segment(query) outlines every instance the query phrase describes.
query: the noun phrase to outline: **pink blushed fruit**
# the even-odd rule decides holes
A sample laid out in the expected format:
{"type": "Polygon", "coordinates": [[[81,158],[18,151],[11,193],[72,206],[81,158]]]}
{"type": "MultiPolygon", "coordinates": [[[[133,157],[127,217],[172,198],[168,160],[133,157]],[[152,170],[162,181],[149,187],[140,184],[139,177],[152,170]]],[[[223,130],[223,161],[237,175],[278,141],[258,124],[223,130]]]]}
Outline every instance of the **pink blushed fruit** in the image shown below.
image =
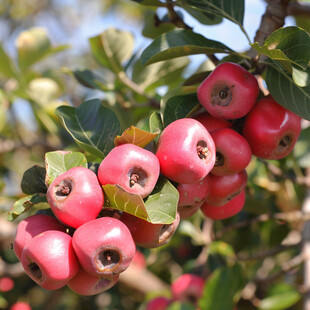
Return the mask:
{"type": "Polygon", "coordinates": [[[22,251],[25,246],[32,238],[41,233],[45,231],[52,230],[57,230],[65,232],[66,228],[54,217],[42,214],[35,214],[24,219],[18,224],[13,245],[13,250],[20,261],[21,257],[22,251]]]}
{"type": "Polygon", "coordinates": [[[193,304],[196,305],[198,301],[201,297],[202,296],[205,283],[205,279],[200,276],[193,274],[192,274],[187,273],[182,275],[172,282],[171,287],[172,295],[174,300],[177,300],[183,302],[188,302],[193,304]]]}
{"type": "Polygon", "coordinates": [[[168,309],[169,304],[170,306],[171,301],[169,298],[162,296],[158,296],[160,297],[156,297],[148,302],[146,305],[145,310],[164,310],[168,309]]]}
{"type": "Polygon", "coordinates": [[[245,190],[242,190],[239,194],[223,205],[219,206],[216,205],[212,205],[206,202],[200,207],[200,209],[205,216],[214,220],[223,220],[231,217],[239,213],[242,209],[244,207],[246,195],[245,194],[245,190]]]}
{"type": "Polygon", "coordinates": [[[136,244],[142,247],[149,248],[154,248],[159,247],[169,242],[173,235],[177,229],[180,221],[180,217],[178,212],[174,221],[170,224],[154,224],[130,214],[125,212],[124,211],[121,217],[121,221],[127,226],[136,244]]]}
{"type": "Polygon", "coordinates": [[[190,184],[179,184],[177,187],[179,194],[178,210],[181,219],[187,218],[194,214],[199,208],[206,198],[210,190],[211,183],[210,180],[210,175],[208,175],[200,181],[196,183],[190,184]]]}
{"type": "Polygon", "coordinates": [[[7,292],[13,289],[14,287],[14,282],[12,278],[8,277],[4,276],[6,277],[1,277],[0,280],[0,293],[1,291],[3,292],[7,292]]]}
{"type": "Polygon", "coordinates": [[[96,174],[89,169],[82,167],[74,167],[57,177],[50,185],[47,192],[47,200],[55,216],[63,223],[71,227],[76,228],[87,222],[96,218],[102,209],[104,202],[104,198],[103,191],[98,181],[96,174]]]}
{"type": "Polygon", "coordinates": [[[251,110],[254,105],[259,92],[258,82],[254,76],[241,66],[235,63],[227,62],[226,63],[222,63],[216,67],[206,79],[202,82],[197,91],[198,100],[211,115],[217,118],[224,119],[235,119],[243,117],[251,110]]]}
{"type": "Polygon", "coordinates": [[[160,163],[161,173],[171,180],[183,184],[189,184],[198,182],[204,178],[214,166],[215,160],[215,146],[212,137],[203,125],[195,119],[187,118],[179,119],[171,123],[163,130],[159,139],[156,155],[160,163]]]}
{"type": "Polygon", "coordinates": [[[68,234],[58,231],[49,230],[51,231],[46,231],[36,236],[24,247],[21,258],[21,262],[24,269],[31,279],[35,281],[37,284],[46,289],[54,290],[63,287],[69,280],[75,276],[80,268],[80,266],[72,246],[72,238],[68,234]]]}
{"type": "Polygon", "coordinates": [[[30,310],[32,309],[28,303],[27,302],[19,301],[15,303],[10,307],[10,310],[30,310]]]}
{"type": "Polygon", "coordinates": [[[69,288],[78,294],[86,296],[95,295],[103,292],[111,288],[117,283],[119,276],[118,274],[104,277],[105,276],[95,276],[91,275],[82,268],[81,267],[76,276],[71,279],[67,284],[69,288]]]}
{"type": "Polygon", "coordinates": [[[112,149],[110,153],[104,158],[99,167],[98,174],[98,178],[101,185],[112,184],[117,184],[123,188],[127,192],[140,195],[143,198],[149,195],[153,191],[159,176],[160,169],[158,160],[153,153],[136,145],[127,143],[127,144],[120,145],[112,149]]]}
{"type": "Polygon", "coordinates": [[[106,276],[118,274],[128,268],[135,254],[136,247],[130,232],[124,223],[114,218],[106,217],[102,217],[86,223],[78,228],[74,233],[73,238],[73,246],[82,267],[89,273],[94,276],[106,276]]]}

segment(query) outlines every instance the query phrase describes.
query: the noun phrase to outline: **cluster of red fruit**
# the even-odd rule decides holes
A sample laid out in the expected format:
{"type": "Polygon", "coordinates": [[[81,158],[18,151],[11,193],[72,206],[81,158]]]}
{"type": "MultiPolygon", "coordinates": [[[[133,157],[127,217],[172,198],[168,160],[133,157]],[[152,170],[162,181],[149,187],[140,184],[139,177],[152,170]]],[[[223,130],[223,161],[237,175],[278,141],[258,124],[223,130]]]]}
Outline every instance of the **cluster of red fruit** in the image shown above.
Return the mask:
{"type": "Polygon", "coordinates": [[[259,87],[254,76],[237,64],[223,63],[216,68],[200,86],[197,94],[199,100],[207,112],[192,118],[185,118],[177,120],[168,125],[161,133],[155,154],[148,150],[129,143],[114,147],[101,163],[97,174],[91,170],[83,167],[72,168],[55,178],[47,189],[47,200],[56,218],[39,214],[27,218],[19,223],[14,244],[14,251],[21,261],[26,272],[33,280],[46,289],[57,289],[65,285],[81,295],[90,295],[99,293],[111,287],[117,282],[119,275],[130,265],[135,253],[136,245],[152,248],[160,246],[168,242],[178,226],[180,219],[188,217],[199,209],[207,216],[214,219],[223,219],[234,215],[240,211],[245,201],[244,189],[247,181],[246,167],[250,161],[252,154],[263,158],[276,159],[284,157],[292,150],[301,130],[301,119],[278,104],[270,97],[258,100],[259,87]],[[103,213],[105,198],[102,185],[116,184],[129,193],[139,195],[144,199],[151,194],[157,183],[160,173],[176,184],[180,196],[176,219],[170,224],[154,224],[126,212],[115,213],[109,216],[103,213]],[[234,121],[245,118],[241,134],[233,129],[234,121]]]}

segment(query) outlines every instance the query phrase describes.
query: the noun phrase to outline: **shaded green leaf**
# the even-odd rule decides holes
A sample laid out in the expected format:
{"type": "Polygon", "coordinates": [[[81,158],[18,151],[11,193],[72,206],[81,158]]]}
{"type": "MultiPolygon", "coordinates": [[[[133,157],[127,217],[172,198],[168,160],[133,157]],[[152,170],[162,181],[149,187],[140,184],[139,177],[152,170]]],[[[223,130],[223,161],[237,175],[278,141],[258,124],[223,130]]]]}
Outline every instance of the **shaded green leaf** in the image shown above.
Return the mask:
{"type": "Polygon", "coordinates": [[[51,184],[55,178],[72,168],[81,166],[87,168],[88,166],[87,161],[85,155],[79,152],[59,151],[53,152],[47,152],[45,155],[46,177],[45,184],[51,184]]]}
{"type": "Polygon", "coordinates": [[[158,112],[153,112],[150,117],[149,119],[149,123],[150,131],[153,133],[157,133],[162,131],[163,129],[163,125],[160,113],[158,112]]]}
{"type": "Polygon", "coordinates": [[[143,52],[141,56],[141,62],[145,65],[147,65],[161,61],[183,56],[189,55],[202,54],[225,53],[229,53],[233,52],[230,48],[220,42],[208,39],[201,35],[193,32],[189,30],[182,29],[178,29],[164,34],[154,40],[143,52]]]}
{"type": "Polygon", "coordinates": [[[134,40],[133,36],[130,32],[118,30],[114,28],[109,28],[100,34],[96,36],[89,39],[91,50],[96,60],[103,66],[108,68],[117,73],[123,71],[122,63],[130,58],[132,55],[134,44],[134,40]]]}
{"type": "Polygon", "coordinates": [[[25,171],[23,175],[21,183],[21,187],[22,191],[26,194],[45,193],[46,193],[47,189],[45,182],[46,173],[46,169],[37,165],[35,165],[25,171]]]}
{"type": "Polygon", "coordinates": [[[36,209],[45,209],[49,208],[49,204],[48,204],[46,199],[46,195],[44,194],[38,193],[40,194],[36,194],[24,197],[16,201],[13,207],[10,211],[8,215],[8,219],[9,221],[13,221],[15,219],[20,215],[24,213],[33,207],[36,207],[36,209]]]}
{"type": "Polygon", "coordinates": [[[194,310],[198,309],[193,305],[188,303],[184,303],[177,301],[172,302],[168,307],[167,310],[194,310]]]}
{"type": "Polygon", "coordinates": [[[294,147],[293,151],[294,157],[297,161],[299,166],[302,168],[306,168],[310,166],[310,143],[309,145],[310,137],[310,127],[307,128],[302,130],[300,135],[294,147]]]}
{"type": "Polygon", "coordinates": [[[287,109],[295,113],[301,117],[305,119],[310,120],[310,85],[305,87],[301,87],[295,84],[291,76],[285,71],[280,67],[281,66],[274,61],[269,63],[266,72],[266,83],[269,90],[271,94],[277,102],[287,109]]]}
{"type": "Polygon", "coordinates": [[[310,37],[308,33],[302,29],[297,27],[284,27],[286,28],[281,28],[275,31],[265,40],[263,45],[261,46],[256,42],[250,45],[259,53],[263,54],[274,60],[279,60],[288,72],[292,73],[292,64],[296,65],[304,70],[306,70],[309,64],[310,54],[309,55],[310,45],[310,37]]]}
{"type": "Polygon", "coordinates": [[[12,78],[12,77],[16,78],[17,76],[17,70],[13,62],[9,56],[7,54],[3,48],[1,44],[0,45],[0,73],[6,77],[8,78],[12,78]]]}
{"type": "Polygon", "coordinates": [[[196,94],[197,90],[197,87],[189,86],[184,87],[180,87],[173,90],[169,92],[162,98],[161,103],[161,108],[163,115],[164,127],[165,127],[172,122],[178,119],[187,117],[197,109],[201,106],[199,102],[196,94]]]}
{"type": "Polygon", "coordinates": [[[215,270],[208,279],[204,289],[203,295],[199,302],[200,308],[206,310],[214,310],[233,309],[234,303],[234,298],[238,292],[242,289],[245,284],[245,280],[243,274],[242,267],[238,264],[236,264],[231,267],[224,266],[215,270]]]}
{"type": "Polygon", "coordinates": [[[97,89],[103,91],[109,91],[113,90],[113,85],[107,85],[105,81],[100,77],[91,71],[89,70],[74,70],[73,73],[78,82],[84,86],[90,88],[97,89]]]}
{"type": "Polygon", "coordinates": [[[178,193],[174,186],[165,178],[160,178],[152,193],[143,201],[140,195],[132,194],[127,192],[121,187],[117,185],[104,185],[103,188],[106,197],[105,206],[111,208],[124,211],[154,224],[168,224],[172,223],[176,216],[177,205],[178,201],[178,193]]]}
{"type": "Polygon", "coordinates": [[[244,13],[244,0],[224,1],[226,0],[181,0],[181,3],[190,7],[198,9],[208,13],[217,15],[227,19],[241,26],[243,25],[244,13]]]}
{"type": "Polygon", "coordinates": [[[120,133],[120,123],[115,113],[110,109],[103,106],[98,98],[84,102],[77,108],[66,106],[61,106],[57,108],[55,113],[61,118],[64,126],[81,148],[90,153],[101,158],[107,155],[114,146],[114,137],[120,133]]]}
{"type": "Polygon", "coordinates": [[[123,132],[121,136],[117,136],[114,140],[115,147],[116,146],[123,144],[130,143],[138,146],[143,148],[157,137],[158,133],[151,133],[138,128],[132,125],[127,129],[123,132]]]}
{"type": "Polygon", "coordinates": [[[302,297],[300,293],[295,290],[291,290],[293,291],[290,291],[279,294],[262,299],[259,305],[258,309],[261,310],[268,310],[273,309],[280,310],[284,310],[289,308],[298,302],[301,298],[302,297]]]}

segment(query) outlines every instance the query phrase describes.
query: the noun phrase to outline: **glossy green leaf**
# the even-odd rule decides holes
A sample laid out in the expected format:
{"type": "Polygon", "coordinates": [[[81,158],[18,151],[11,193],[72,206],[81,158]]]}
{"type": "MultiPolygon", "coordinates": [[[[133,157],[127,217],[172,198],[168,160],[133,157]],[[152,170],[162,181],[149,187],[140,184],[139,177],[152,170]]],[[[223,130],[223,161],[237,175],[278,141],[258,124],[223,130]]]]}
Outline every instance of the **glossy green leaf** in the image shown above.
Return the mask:
{"type": "Polygon", "coordinates": [[[198,21],[202,24],[205,25],[216,25],[221,23],[222,21],[222,17],[218,15],[213,14],[206,12],[200,10],[192,7],[186,6],[182,6],[183,10],[184,9],[198,21]]]}
{"type": "Polygon", "coordinates": [[[284,27],[286,28],[281,28],[275,31],[267,38],[261,47],[257,42],[251,45],[259,54],[265,55],[274,60],[279,60],[290,73],[292,72],[292,63],[306,71],[309,63],[310,37],[308,33],[302,29],[297,27],[284,27]]]}
{"type": "Polygon", "coordinates": [[[91,50],[96,60],[103,66],[108,68],[117,73],[123,71],[123,67],[122,66],[123,62],[128,60],[132,56],[134,44],[134,40],[133,36],[130,32],[118,30],[114,28],[109,28],[100,34],[96,36],[89,39],[91,50]]]}
{"type": "Polygon", "coordinates": [[[300,293],[297,291],[293,290],[288,292],[284,292],[280,294],[275,295],[262,299],[259,305],[258,309],[261,310],[271,310],[269,309],[283,310],[288,309],[298,302],[302,297],[300,293]]]}
{"type": "Polygon", "coordinates": [[[163,115],[164,127],[165,127],[172,122],[178,119],[187,117],[197,109],[201,106],[197,98],[196,91],[197,93],[197,87],[189,86],[184,87],[180,87],[173,90],[169,92],[162,98],[161,103],[161,108],[163,115]]]}
{"type": "Polygon", "coordinates": [[[281,66],[274,61],[268,65],[266,72],[266,83],[269,90],[271,94],[277,102],[289,110],[295,113],[301,117],[305,119],[310,120],[310,85],[305,87],[301,87],[295,84],[294,81],[290,75],[280,67],[281,66]]]}
{"type": "Polygon", "coordinates": [[[97,90],[105,91],[109,91],[113,90],[114,85],[108,85],[106,80],[105,82],[100,76],[99,76],[89,70],[77,70],[73,71],[74,76],[77,80],[79,83],[88,88],[99,89],[97,90]]]}
{"type": "Polygon", "coordinates": [[[48,204],[46,199],[46,195],[44,194],[38,193],[40,194],[36,194],[24,197],[16,201],[13,207],[10,211],[8,215],[8,219],[9,221],[13,221],[15,219],[20,215],[24,213],[33,207],[37,209],[45,209],[49,208],[49,204],[48,204]]]}
{"type": "Polygon", "coordinates": [[[0,74],[8,78],[12,78],[12,77],[16,78],[17,76],[17,70],[13,62],[6,52],[5,51],[2,46],[2,44],[0,44],[0,74]]]}
{"type": "Polygon", "coordinates": [[[85,155],[79,152],[59,151],[52,152],[47,152],[45,155],[46,177],[45,183],[51,184],[56,177],[62,174],[70,169],[74,167],[83,167],[87,168],[87,161],[85,155]]]}
{"type": "Polygon", "coordinates": [[[199,302],[199,308],[206,310],[214,310],[233,309],[234,303],[234,298],[238,292],[242,289],[245,284],[245,281],[242,269],[239,264],[236,264],[231,267],[222,267],[217,269],[212,273],[208,279],[204,289],[203,295],[199,302]]]}
{"type": "Polygon", "coordinates": [[[120,133],[120,123],[115,113],[110,109],[102,105],[99,99],[93,99],[84,102],[77,108],[66,106],[61,106],[57,108],[55,113],[60,117],[66,129],[80,146],[84,150],[100,158],[102,158],[107,155],[114,146],[114,137],[120,133]]]}
{"type": "Polygon", "coordinates": [[[145,65],[147,65],[161,61],[183,56],[199,54],[227,53],[233,52],[230,48],[223,44],[217,41],[211,40],[206,38],[202,35],[193,32],[189,30],[182,29],[178,29],[164,34],[154,40],[143,52],[141,56],[141,62],[145,65]]]}
{"type": "Polygon", "coordinates": [[[244,13],[244,0],[236,0],[232,1],[222,0],[181,0],[181,4],[212,14],[225,18],[241,26],[243,25],[244,13]]]}
{"type": "Polygon", "coordinates": [[[157,137],[158,133],[151,133],[140,129],[132,125],[127,129],[123,132],[121,136],[117,136],[114,140],[115,147],[116,146],[123,144],[130,143],[138,146],[142,148],[143,148],[157,137]]]}
{"type": "Polygon", "coordinates": [[[160,178],[152,193],[144,200],[139,195],[128,193],[121,187],[117,185],[104,185],[103,188],[106,197],[105,206],[111,208],[124,211],[154,224],[168,224],[172,223],[176,216],[177,205],[179,196],[177,191],[173,185],[165,178],[160,178]]]}
{"type": "Polygon", "coordinates": [[[25,171],[23,175],[21,183],[21,187],[22,191],[26,194],[45,193],[46,193],[47,189],[45,181],[46,175],[46,169],[37,165],[35,165],[25,171]]]}

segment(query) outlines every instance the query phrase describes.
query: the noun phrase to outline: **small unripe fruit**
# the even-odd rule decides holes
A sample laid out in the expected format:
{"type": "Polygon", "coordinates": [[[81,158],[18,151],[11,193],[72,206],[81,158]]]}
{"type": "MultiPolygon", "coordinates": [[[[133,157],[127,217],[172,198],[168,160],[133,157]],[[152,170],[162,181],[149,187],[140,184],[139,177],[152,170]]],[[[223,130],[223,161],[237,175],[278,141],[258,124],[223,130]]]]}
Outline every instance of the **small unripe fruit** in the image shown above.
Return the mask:
{"type": "Polygon", "coordinates": [[[258,157],[266,159],[280,159],[286,157],[292,150],[301,132],[301,118],[297,115],[281,106],[271,97],[268,97],[258,100],[251,112],[246,116],[243,128],[243,134],[250,146],[253,154],[258,157]]]}
{"type": "Polygon", "coordinates": [[[153,153],[136,145],[127,143],[127,144],[120,145],[112,149],[110,153],[104,158],[99,167],[98,174],[98,178],[101,185],[112,184],[118,184],[126,191],[130,193],[137,194],[144,198],[152,192],[158,179],[160,168],[158,160],[153,153]]]}
{"type": "Polygon", "coordinates": [[[184,274],[172,282],[171,287],[172,295],[174,300],[177,300],[183,302],[188,302],[193,304],[196,305],[201,297],[202,296],[205,283],[205,279],[200,276],[192,274],[184,274]]]}
{"type": "Polygon", "coordinates": [[[205,216],[214,220],[221,220],[229,218],[237,214],[241,211],[244,206],[245,202],[245,190],[244,190],[240,192],[240,193],[225,204],[220,206],[211,205],[206,202],[200,207],[200,208],[202,212],[205,216]]]}
{"type": "Polygon", "coordinates": [[[32,238],[41,233],[45,231],[52,230],[58,230],[64,232],[66,231],[66,228],[60,223],[54,217],[42,214],[36,214],[26,218],[19,223],[17,227],[16,233],[13,245],[13,250],[20,261],[21,257],[22,251],[25,246],[32,238]]]}
{"type": "Polygon", "coordinates": [[[109,289],[115,285],[118,281],[119,275],[103,276],[95,276],[91,275],[82,268],[81,267],[76,276],[71,279],[67,284],[69,288],[80,295],[89,296],[98,294],[103,292],[109,289]]]}
{"type": "Polygon", "coordinates": [[[24,269],[31,279],[35,281],[37,284],[46,289],[54,290],[63,287],[69,280],[75,276],[80,268],[80,266],[72,246],[72,238],[68,234],[58,231],[49,230],[51,231],[46,231],[32,238],[24,248],[22,253],[21,260],[24,269]]]}
{"type": "Polygon", "coordinates": [[[142,247],[149,248],[155,248],[163,245],[169,242],[178,227],[180,221],[180,217],[178,212],[175,219],[171,224],[154,224],[130,214],[125,212],[124,211],[121,217],[121,221],[127,226],[136,244],[142,247]]]}
{"type": "Polygon", "coordinates": [[[189,184],[198,182],[204,178],[214,166],[215,160],[215,147],[212,137],[202,124],[196,120],[189,118],[182,119],[179,119],[171,123],[163,130],[159,139],[156,155],[160,163],[161,173],[171,180],[183,184],[189,184]]]}
{"type": "Polygon", "coordinates": [[[259,92],[259,87],[255,77],[241,66],[234,63],[227,62],[218,65],[206,79],[202,82],[197,91],[198,100],[211,115],[217,118],[226,119],[235,119],[243,117],[251,110],[254,105],[259,92]]]}
{"type": "Polygon", "coordinates": [[[102,217],[86,223],[78,228],[74,233],[73,238],[73,246],[80,263],[84,270],[94,276],[108,276],[118,274],[128,268],[135,254],[136,247],[130,232],[124,223],[114,218],[106,217],[102,217]]]}
{"type": "Polygon", "coordinates": [[[94,172],[84,167],[74,167],[57,177],[50,185],[47,192],[47,200],[55,216],[63,223],[71,227],[76,228],[87,222],[96,218],[103,207],[104,201],[103,191],[94,172]]]}

